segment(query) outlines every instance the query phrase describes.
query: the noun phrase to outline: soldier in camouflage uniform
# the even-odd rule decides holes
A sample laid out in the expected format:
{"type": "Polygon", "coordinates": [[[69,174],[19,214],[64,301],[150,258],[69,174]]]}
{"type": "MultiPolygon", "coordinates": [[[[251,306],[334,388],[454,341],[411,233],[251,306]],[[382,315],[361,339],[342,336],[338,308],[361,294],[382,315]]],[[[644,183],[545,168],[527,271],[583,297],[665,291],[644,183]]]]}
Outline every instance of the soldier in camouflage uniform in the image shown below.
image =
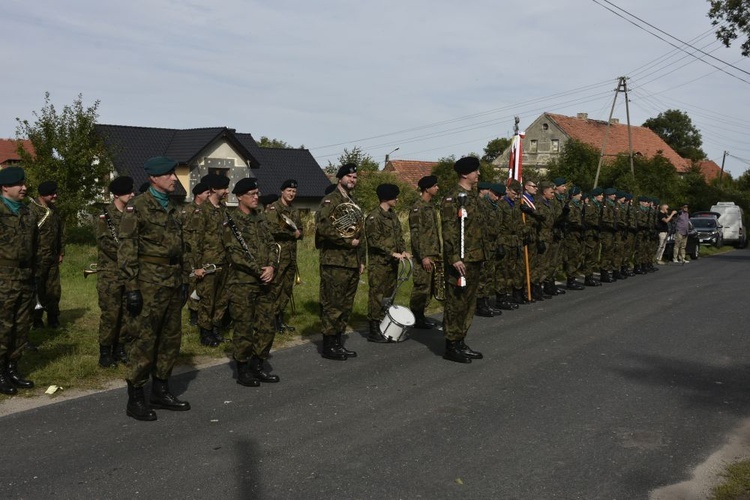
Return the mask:
{"type": "Polygon", "coordinates": [[[363,217],[360,209],[350,195],[357,185],[357,165],[350,163],[339,168],[336,175],[338,183],[335,189],[322,199],[317,217],[315,245],[320,251],[320,298],[323,341],[322,356],[327,359],[340,360],[356,357],[356,352],[346,349],[343,344],[343,335],[351,315],[360,275],[364,272],[365,247],[362,236],[363,217]],[[337,228],[332,217],[342,203],[348,210],[352,224],[346,228],[337,228]]]}
{"type": "Polygon", "coordinates": [[[618,190],[616,196],[615,205],[617,217],[617,230],[615,234],[615,268],[614,277],[618,279],[627,279],[628,275],[627,270],[627,264],[628,260],[627,253],[628,219],[628,206],[625,199],[626,193],[618,190]]]}
{"type": "Polygon", "coordinates": [[[446,298],[443,324],[446,341],[446,348],[443,358],[454,362],[469,363],[474,359],[482,359],[482,354],[471,349],[464,341],[472,322],[473,318],[482,265],[485,259],[483,238],[485,217],[482,213],[476,187],[479,177],[479,160],[474,157],[464,157],[455,162],[454,169],[458,176],[457,186],[450,190],[443,198],[441,209],[442,232],[444,248],[444,263],[446,278],[446,298]],[[464,229],[462,238],[462,224],[464,229]]]}
{"type": "MultiPolygon", "coordinates": [[[[537,195],[539,187],[535,181],[527,180],[524,184],[524,193],[520,201],[520,210],[524,213],[525,225],[527,229],[524,242],[527,248],[528,256],[528,262],[531,290],[531,297],[533,301],[551,298],[551,295],[545,294],[541,287],[542,271],[542,264],[541,260],[546,252],[547,246],[545,241],[540,239],[539,233],[542,225],[548,215],[538,210],[536,204],[539,201],[537,195]]],[[[528,300],[528,289],[524,294],[528,300]]]]}
{"type": "Polygon", "coordinates": [[[198,305],[198,325],[201,344],[210,347],[217,347],[225,340],[220,332],[224,318],[228,310],[228,291],[226,287],[226,281],[228,273],[226,255],[222,239],[226,208],[223,202],[228,194],[229,179],[226,175],[210,174],[203,178],[209,188],[207,202],[202,205],[194,223],[195,230],[189,254],[190,264],[196,279],[196,292],[200,299],[198,305]],[[205,270],[214,268],[215,272],[210,273],[205,270]]]}
{"type": "Polygon", "coordinates": [[[487,222],[492,232],[491,238],[485,238],[486,247],[485,252],[489,259],[484,263],[491,262],[490,267],[492,291],[495,295],[495,304],[491,308],[496,315],[502,314],[502,310],[513,310],[518,308],[518,304],[513,303],[510,299],[510,292],[513,288],[508,286],[504,269],[506,254],[505,237],[502,233],[504,225],[503,220],[506,214],[503,210],[503,201],[502,197],[506,195],[507,187],[502,183],[491,183],[490,188],[490,203],[493,209],[490,213],[493,217],[487,222]]]}
{"type": "Polygon", "coordinates": [[[566,294],[565,289],[557,286],[555,279],[558,271],[562,271],[565,253],[564,248],[564,242],[567,231],[567,216],[570,210],[567,192],[567,179],[560,177],[553,179],[554,189],[554,211],[555,219],[553,225],[552,239],[548,251],[550,255],[552,269],[550,279],[548,279],[545,285],[549,289],[548,293],[555,295],[566,294]]]}
{"type": "Polygon", "coordinates": [[[601,282],[593,278],[593,274],[594,270],[597,266],[600,243],[600,229],[601,201],[603,198],[603,192],[602,188],[594,188],[589,195],[583,209],[584,224],[585,228],[584,235],[584,260],[582,270],[585,278],[584,283],[585,286],[601,286],[601,282]]]}
{"type": "Polygon", "coordinates": [[[97,283],[98,301],[101,312],[99,326],[99,346],[100,350],[99,365],[104,368],[117,366],[118,361],[128,363],[125,345],[128,340],[126,325],[125,306],[125,286],[118,267],[119,229],[122,216],[128,203],[133,197],[133,178],[126,176],[122,176],[114,179],[109,185],[109,190],[113,197],[113,201],[103,209],[97,221],[96,230],[98,252],[97,267],[97,283]]]}
{"type": "Polygon", "coordinates": [[[637,225],[636,242],[634,260],[634,274],[646,274],[648,271],[648,263],[652,256],[648,244],[649,243],[650,217],[649,197],[641,195],[638,199],[638,205],[636,209],[636,217],[637,225]]]}
{"type": "Polygon", "coordinates": [[[600,262],[600,282],[611,283],[617,280],[613,274],[615,267],[615,234],[617,231],[617,221],[615,207],[616,188],[608,188],[603,191],[604,197],[601,203],[600,230],[601,255],[600,262]]]}
{"type": "Polygon", "coordinates": [[[582,195],[580,187],[574,185],[569,192],[569,201],[567,205],[569,210],[566,216],[566,229],[563,250],[565,254],[564,261],[564,269],[566,277],[566,285],[569,290],[583,290],[584,286],[579,283],[576,279],[576,275],[581,269],[583,263],[584,245],[584,229],[582,195]]]}
{"type": "Polygon", "coordinates": [[[277,275],[274,281],[275,323],[277,332],[290,331],[295,331],[294,327],[284,322],[284,310],[292,298],[295,281],[297,274],[297,242],[303,239],[304,235],[302,222],[299,210],[293,206],[297,193],[298,182],[292,178],[282,182],[280,199],[267,206],[266,215],[274,240],[281,246],[280,257],[277,275]]]}
{"type": "Polygon", "coordinates": [[[59,304],[61,296],[61,288],[59,267],[64,257],[64,231],[63,222],[55,206],[57,198],[57,183],[53,181],[45,181],[40,184],[37,190],[39,195],[36,200],[32,200],[30,208],[40,225],[38,235],[35,274],[36,288],[38,299],[44,309],[35,309],[33,314],[34,328],[43,327],[42,316],[45,310],[47,314],[47,326],[54,328],[59,328],[59,304]]]}
{"type": "Polygon", "coordinates": [[[536,203],[537,210],[543,217],[539,225],[538,238],[540,243],[544,243],[545,251],[538,256],[538,264],[540,271],[540,282],[545,297],[552,297],[559,294],[555,284],[556,262],[556,250],[553,249],[555,225],[559,215],[558,210],[558,206],[555,200],[554,182],[542,181],[539,185],[541,194],[536,203]]]}
{"type": "Polygon", "coordinates": [[[398,200],[399,190],[397,185],[385,183],[377,186],[376,191],[380,204],[365,217],[365,226],[366,244],[368,259],[368,314],[369,328],[368,341],[382,344],[390,341],[383,336],[379,326],[386,313],[387,309],[384,299],[391,297],[396,289],[399,265],[402,260],[411,258],[411,254],[407,252],[399,219],[394,210],[398,200]]]}
{"type": "Polygon", "coordinates": [[[272,284],[276,271],[278,252],[265,216],[259,206],[257,179],[247,178],[237,182],[233,190],[238,200],[237,210],[228,211],[223,231],[223,241],[230,264],[230,273],[227,281],[230,297],[230,312],[234,322],[234,358],[237,363],[237,383],[246,386],[259,386],[260,382],[274,383],[279,381],[279,377],[266,371],[264,366],[270,352],[275,336],[273,324],[274,299],[272,284]]]}
{"type": "MultiPolygon", "coordinates": [[[[199,182],[192,190],[193,198],[192,202],[183,209],[181,214],[185,247],[185,258],[188,262],[192,262],[191,252],[197,238],[197,224],[201,210],[200,206],[208,197],[210,193],[209,186],[204,182],[199,182]]],[[[196,278],[194,275],[189,278],[189,299],[187,304],[189,312],[189,324],[193,326],[197,326],[198,316],[198,309],[199,299],[195,299],[193,296],[196,289],[196,278]]]]}
{"type": "Polygon", "coordinates": [[[0,394],[12,395],[17,393],[17,388],[33,388],[35,383],[22,377],[18,369],[18,362],[28,342],[33,304],[33,277],[34,255],[37,238],[37,220],[27,207],[22,202],[26,196],[25,173],[20,167],[6,167],[0,171],[0,186],[2,190],[2,196],[0,204],[0,237],[4,243],[0,247],[0,329],[0,394]]]}
{"type": "Polygon", "coordinates": [[[633,195],[629,193],[625,193],[625,202],[627,206],[627,214],[626,218],[627,226],[627,232],[625,242],[625,255],[623,265],[625,266],[623,271],[629,278],[636,275],[630,267],[631,260],[634,259],[636,247],[636,238],[638,230],[637,213],[638,209],[633,200],[633,195]]]}
{"type": "Polygon", "coordinates": [[[152,421],[158,418],[152,408],[180,411],[190,410],[190,404],[175,397],[169,389],[168,381],[179,353],[181,342],[181,308],[187,302],[188,287],[187,280],[190,269],[189,263],[183,259],[184,246],[181,222],[177,208],[168,195],[174,191],[177,180],[175,172],[178,162],[165,157],[156,157],[148,160],[143,167],[150,181],[150,188],[129,202],[122,217],[119,235],[118,265],[125,284],[126,296],[126,308],[131,317],[128,326],[128,332],[131,338],[129,354],[130,367],[127,379],[128,391],[127,415],[138,420],[152,421]],[[144,386],[151,375],[153,382],[149,403],[144,397],[144,386]]]}
{"type": "Polygon", "coordinates": [[[519,207],[519,202],[522,192],[522,187],[518,181],[513,180],[508,185],[505,195],[499,202],[500,217],[499,218],[500,224],[498,229],[499,241],[504,257],[500,262],[500,275],[502,280],[502,284],[499,289],[503,295],[502,300],[498,298],[499,302],[506,301],[517,307],[524,302],[523,288],[525,283],[525,265],[524,240],[527,229],[524,224],[522,214],[519,207]]]}
{"type": "Polygon", "coordinates": [[[421,329],[431,329],[437,326],[434,322],[425,317],[425,311],[433,293],[433,279],[436,264],[442,265],[442,252],[439,231],[437,210],[431,200],[437,195],[439,189],[436,176],[429,175],[422,178],[418,181],[418,186],[421,192],[421,196],[412,206],[409,213],[409,223],[411,239],[411,246],[415,261],[413,273],[413,286],[410,299],[410,308],[416,318],[414,328],[421,329]]]}
{"type": "Polygon", "coordinates": [[[475,315],[483,317],[493,317],[503,313],[490,302],[490,298],[496,295],[496,254],[499,227],[500,223],[499,219],[500,215],[498,207],[499,194],[498,196],[499,184],[479,182],[479,196],[480,206],[485,216],[485,234],[483,239],[485,246],[484,251],[486,258],[482,265],[481,277],[477,295],[477,303],[475,315]]]}

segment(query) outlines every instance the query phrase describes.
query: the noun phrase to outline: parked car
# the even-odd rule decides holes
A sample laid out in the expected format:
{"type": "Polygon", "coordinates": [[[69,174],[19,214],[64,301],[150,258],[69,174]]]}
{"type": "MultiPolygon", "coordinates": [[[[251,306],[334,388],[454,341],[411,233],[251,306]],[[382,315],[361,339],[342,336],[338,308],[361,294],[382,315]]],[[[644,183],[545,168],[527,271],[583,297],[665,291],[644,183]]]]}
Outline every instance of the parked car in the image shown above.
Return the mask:
{"type": "Polygon", "coordinates": [[[723,228],[718,218],[711,216],[704,216],[700,217],[691,217],[690,222],[697,233],[700,244],[709,244],[718,248],[719,247],[723,246],[723,228]]]}
{"type": "MultiPolygon", "coordinates": [[[[697,231],[691,229],[688,234],[685,253],[693,260],[699,259],[700,254],[700,244],[697,231]]],[[[674,261],[674,232],[670,231],[667,240],[664,253],[663,252],[662,260],[667,261],[674,261]]]]}
{"type": "Polygon", "coordinates": [[[743,219],[744,215],[742,208],[738,206],[733,202],[718,202],[711,207],[711,213],[717,213],[719,222],[723,227],[722,237],[725,243],[732,244],[739,248],[744,248],[748,245],[746,230],[743,219]]]}

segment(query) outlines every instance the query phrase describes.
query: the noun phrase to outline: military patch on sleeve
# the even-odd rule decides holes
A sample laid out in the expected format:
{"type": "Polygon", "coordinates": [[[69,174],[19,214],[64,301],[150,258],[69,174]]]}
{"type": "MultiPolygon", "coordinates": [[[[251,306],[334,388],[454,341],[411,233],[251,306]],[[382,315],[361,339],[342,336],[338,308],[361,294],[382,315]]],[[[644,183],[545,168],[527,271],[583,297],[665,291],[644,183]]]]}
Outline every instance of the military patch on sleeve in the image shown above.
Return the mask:
{"type": "Polygon", "coordinates": [[[326,199],[322,202],[325,204],[326,204],[326,205],[331,203],[331,200],[330,199],[326,199]]]}
{"type": "Polygon", "coordinates": [[[100,217],[99,218],[102,220],[103,220],[107,217],[103,214],[102,214],[98,216],[100,217]]]}
{"type": "Polygon", "coordinates": [[[126,208],[126,212],[131,213],[135,211],[135,207],[131,206],[127,206],[126,208]]]}
{"type": "Polygon", "coordinates": [[[272,205],[268,207],[268,210],[274,210],[275,212],[276,208],[276,207],[272,205]]]}
{"type": "Polygon", "coordinates": [[[451,197],[446,197],[444,200],[444,202],[452,202],[453,200],[453,198],[451,197]]]}

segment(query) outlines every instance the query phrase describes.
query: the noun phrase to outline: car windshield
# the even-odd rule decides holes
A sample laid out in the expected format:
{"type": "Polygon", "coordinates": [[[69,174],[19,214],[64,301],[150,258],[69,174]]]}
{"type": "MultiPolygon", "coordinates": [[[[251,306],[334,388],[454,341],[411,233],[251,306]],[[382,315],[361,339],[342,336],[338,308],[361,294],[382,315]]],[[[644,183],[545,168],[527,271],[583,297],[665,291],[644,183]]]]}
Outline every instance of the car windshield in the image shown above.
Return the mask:
{"type": "Polygon", "coordinates": [[[712,229],[717,227],[716,219],[710,218],[693,218],[689,220],[691,220],[693,227],[697,229],[700,228],[704,229],[708,228],[712,229]]]}

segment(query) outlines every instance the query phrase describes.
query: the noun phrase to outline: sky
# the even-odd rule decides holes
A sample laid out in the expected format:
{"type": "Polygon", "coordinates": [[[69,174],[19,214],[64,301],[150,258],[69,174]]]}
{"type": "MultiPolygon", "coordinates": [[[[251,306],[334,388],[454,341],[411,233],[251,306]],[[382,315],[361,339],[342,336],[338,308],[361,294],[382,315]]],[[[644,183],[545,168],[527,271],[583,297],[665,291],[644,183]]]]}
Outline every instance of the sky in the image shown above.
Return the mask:
{"type": "MultiPolygon", "coordinates": [[[[58,110],[82,94],[85,107],[99,101],[99,123],[179,129],[222,126],[308,148],[322,167],[356,146],[382,164],[387,153],[391,159],[430,160],[481,152],[491,139],[512,136],[515,115],[522,129],[545,111],[573,116],[584,111],[592,119],[608,119],[619,77],[628,77],[631,124],[638,125],[670,108],[685,111],[702,134],[704,152],[720,165],[725,154],[725,169],[736,178],[750,167],[750,61],[736,47],[726,48],[713,36],[707,1],[661,0],[538,0],[534,2],[505,2],[494,0],[315,0],[222,0],[131,0],[124,2],[81,0],[4,0],[0,25],[4,70],[0,82],[0,137],[16,137],[16,118],[32,120],[43,105],[46,91],[58,110]],[[663,41],[633,24],[657,34],[663,41]]],[[[624,97],[619,94],[613,117],[626,121],[624,97]]]]}

